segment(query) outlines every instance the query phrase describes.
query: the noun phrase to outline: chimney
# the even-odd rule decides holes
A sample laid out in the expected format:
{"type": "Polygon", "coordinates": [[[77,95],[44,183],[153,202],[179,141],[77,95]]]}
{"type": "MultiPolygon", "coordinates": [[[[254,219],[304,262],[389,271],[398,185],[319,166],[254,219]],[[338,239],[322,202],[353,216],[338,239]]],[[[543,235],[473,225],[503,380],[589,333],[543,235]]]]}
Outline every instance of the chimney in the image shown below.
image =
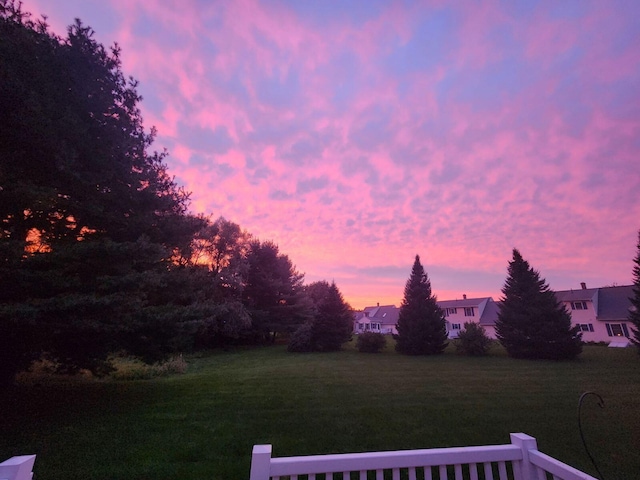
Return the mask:
{"type": "Polygon", "coordinates": [[[378,301],[377,303],[377,307],[381,306],[380,305],[378,301]]]}
{"type": "Polygon", "coordinates": [[[581,282],[581,286],[583,290],[586,290],[587,289],[586,284],[585,282],[581,282]]]}
{"type": "Polygon", "coordinates": [[[467,299],[467,295],[465,294],[463,294],[463,299],[467,300],[465,299],[467,299]]]}

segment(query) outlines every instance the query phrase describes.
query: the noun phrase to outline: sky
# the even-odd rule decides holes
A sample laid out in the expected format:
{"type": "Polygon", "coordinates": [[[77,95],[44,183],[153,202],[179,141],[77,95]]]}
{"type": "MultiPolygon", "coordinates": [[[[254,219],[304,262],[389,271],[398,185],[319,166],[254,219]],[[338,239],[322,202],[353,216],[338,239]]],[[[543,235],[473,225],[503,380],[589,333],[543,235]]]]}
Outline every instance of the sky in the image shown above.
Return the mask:
{"type": "Polygon", "coordinates": [[[415,256],[419,254],[438,300],[491,296],[499,300],[514,247],[555,290],[630,284],[640,225],[640,2],[633,0],[427,1],[141,0],[23,0],[23,10],[46,16],[53,32],[63,34],[76,17],[93,28],[99,43],[120,45],[123,71],[138,80],[145,128],[157,127],[154,150],[168,149],[168,171],[191,193],[191,211],[229,219],[261,240],[273,240],[310,282],[320,280],[335,281],[347,301],[356,309],[379,303],[400,305],[415,256]]]}

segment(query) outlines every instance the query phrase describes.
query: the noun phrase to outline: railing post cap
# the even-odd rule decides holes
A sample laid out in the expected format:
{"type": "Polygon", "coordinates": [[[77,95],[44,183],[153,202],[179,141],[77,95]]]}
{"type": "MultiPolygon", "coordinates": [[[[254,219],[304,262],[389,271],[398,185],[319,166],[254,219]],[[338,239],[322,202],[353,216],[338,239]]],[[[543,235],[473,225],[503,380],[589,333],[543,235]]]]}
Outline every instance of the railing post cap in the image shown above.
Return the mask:
{"type": "Polygon", "coordinates": [[[1,466],[10,466],[19,465],[29,461],[33,459],[35,462],[36,455],[34,454],[32,455],[25,455],[15,456],[8,459],[0,463],[1,466]]]}
{"type": "Polygon", "coordinates": [[[527,434],[521,432],[519,433],[511,433],[510,436],[511,440],[516,439],[524,441],[527,440],[535,440],[535,437],[533,437],[527,434]]]}
{"type": "Polygon", "coordinates": [[[272,445],[270,444],[258,444],[253,446],[253,454],[267,454],[265,453],[271,454],[272,452],[272,445]]]}

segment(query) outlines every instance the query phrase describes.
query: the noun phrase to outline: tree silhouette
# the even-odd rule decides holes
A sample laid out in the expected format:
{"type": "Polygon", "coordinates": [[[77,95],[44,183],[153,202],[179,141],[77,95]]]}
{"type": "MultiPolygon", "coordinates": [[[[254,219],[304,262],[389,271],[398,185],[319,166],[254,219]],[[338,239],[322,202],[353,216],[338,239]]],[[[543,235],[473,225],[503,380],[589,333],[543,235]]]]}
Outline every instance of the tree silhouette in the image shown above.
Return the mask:
{"type": "Polygon", "coordinates": [[[581,334],[578,327],[571,327],[571,316],[557,300],[554,293],[536,271],[523,258],[517,249],[513,249],[513,258],[508,267],[508,276],[502,290],[503,296],[496,324],[496,335],[510,356],[517,358],[533,358],[558,360],[574,358],[582,352],[581,334]]]}
{"type": "Polygon", "coordinates": [[[400,309],[397,327],[398,334],[394,336],[396,340],[396,350],[400,353],[411,355],[423,355],[440,354],[447,346],[447,339],[446,322],[443,312],[437,304],[437,300],[432,294],[430,281],[421,264],[419,255],[416,255],[411,274],[405,286],[404,293],[404,298],[400,309]]]}

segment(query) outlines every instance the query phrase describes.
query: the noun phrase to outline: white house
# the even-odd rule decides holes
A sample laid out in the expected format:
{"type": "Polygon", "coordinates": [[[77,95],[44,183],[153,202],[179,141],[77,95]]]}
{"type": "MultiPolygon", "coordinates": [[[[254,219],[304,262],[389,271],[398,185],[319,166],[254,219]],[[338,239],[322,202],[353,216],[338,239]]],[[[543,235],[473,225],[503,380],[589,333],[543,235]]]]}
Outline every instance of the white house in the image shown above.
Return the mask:
{"type": "Polygon", "coordinates": [[[633,307],[630,300],[633,295],[633,286],[619,286],[588,289],[582,282],[581,289],[555,292],[557,299],[564,304],[572,319],[572,323],[580,327],[583,341],[607,342],[612,346],[627,346],[630,342],[629,338],[632,334],[632,325],[628,318],[630,312],[633,307]]]}
{"type": "Polygon", "coordinates": [[[363,311],[355,312],[354,331],[357,334],[369,331],[386,334],[397,334],[396,325],[398,321],[399,309],[393,305],[380,306],[378,303],[376,307],[366,307],[363,311]]]}
{"type": "Polygon", "coordinates": [[[439,301],[437,303],[444,312],[447,323],[447,329],[449,338],[456,338],[460,330],[464,328],[464,324],[470,322],[478,323],[484,327],[489,337],[495,338],[495,322],[497,318],[498,307],[495,301],[491,297],[469,298],[463,294],[462,299],[439,301]]]}

